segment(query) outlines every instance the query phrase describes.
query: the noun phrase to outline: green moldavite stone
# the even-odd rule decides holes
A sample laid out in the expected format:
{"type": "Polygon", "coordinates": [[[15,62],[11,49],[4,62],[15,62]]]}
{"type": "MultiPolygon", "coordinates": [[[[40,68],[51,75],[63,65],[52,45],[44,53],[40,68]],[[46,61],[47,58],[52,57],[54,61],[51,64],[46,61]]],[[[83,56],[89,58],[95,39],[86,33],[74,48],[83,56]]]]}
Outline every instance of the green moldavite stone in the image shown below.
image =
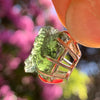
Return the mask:
{"type": "Polygon", "coordinates": [[[44,27],[40,29],[39,34],[36,38],[34,44],[34,46],[32,50],[30,55],[29,56],[25,61],[25,72],[33,73],[35,70],[37,73],[37,69],[38,70],[45,72],[48,72],[46,73],[50,72],[50,71],[54,65],[55,64],[51,62],[44,56],[48,56],[52,58],[57,59],[61,52],[63,52],[63,47],[58,43],[57,39],[58,37],[64,40],[66,36],[63,36],[66,34],[62,32],[60,32],[52,27],[48,26],[46,27],[44,27]]]}

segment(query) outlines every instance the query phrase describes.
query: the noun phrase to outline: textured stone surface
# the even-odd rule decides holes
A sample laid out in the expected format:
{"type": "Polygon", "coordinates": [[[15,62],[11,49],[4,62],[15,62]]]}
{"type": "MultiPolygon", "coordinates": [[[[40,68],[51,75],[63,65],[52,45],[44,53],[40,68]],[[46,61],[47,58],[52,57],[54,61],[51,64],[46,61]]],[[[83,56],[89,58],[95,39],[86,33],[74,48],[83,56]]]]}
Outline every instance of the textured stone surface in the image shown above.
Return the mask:
{"type": "Polygon", "coordinates": [[[27,59],[26,58],[25,65],[25,72],[32,72],[37,71],[37,69],[45,72],[49,72],[51,68],[52,68],[54,64],[48,60],[45,56],[48,56],[52,58],[57,59],[60,54],[63,50],[63,46],[62,48],[61,45],[60,46],[56,39],[58,38],[56,37],[58,37],[64,40],[66,39],[63,33],[63,36],[62,33],[55,29],[53,27],[47,26],[48,27],[44,27],[40,29],[39,34],[36,38],[34,44],[34,46],[31,52],[31,53],[27,59]]]}

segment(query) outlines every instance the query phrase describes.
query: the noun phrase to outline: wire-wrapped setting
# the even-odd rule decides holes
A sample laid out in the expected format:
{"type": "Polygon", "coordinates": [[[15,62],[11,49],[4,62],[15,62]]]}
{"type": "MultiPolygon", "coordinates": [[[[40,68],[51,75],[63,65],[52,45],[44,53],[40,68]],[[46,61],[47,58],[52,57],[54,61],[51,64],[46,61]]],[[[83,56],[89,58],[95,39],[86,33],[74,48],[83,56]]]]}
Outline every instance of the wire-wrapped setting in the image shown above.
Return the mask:
{"type": "Polygon", "coordinates": [[[73,70],[77,64],[81,56],[81,53],[78,45],[76,41],[74,40],[73,39],[69,34],[67,31],[65,31],[61,32],[66,34],[66,38],[64,40],[60,38],[56,38],[56,40],[63,49],[61,53],[60,52],[58,56],[57,54],[57,59],[51,58],[51,57],[47,55],[45,56],[49,61],[53,63],[53,67],[51,68],[49,72],[45,73],[42,71],[38,69],[37,69],[39,77],[43,82],[52,83],[59,83],[63,81],[64,79],[68,79],[71,74],[73,70]]]}

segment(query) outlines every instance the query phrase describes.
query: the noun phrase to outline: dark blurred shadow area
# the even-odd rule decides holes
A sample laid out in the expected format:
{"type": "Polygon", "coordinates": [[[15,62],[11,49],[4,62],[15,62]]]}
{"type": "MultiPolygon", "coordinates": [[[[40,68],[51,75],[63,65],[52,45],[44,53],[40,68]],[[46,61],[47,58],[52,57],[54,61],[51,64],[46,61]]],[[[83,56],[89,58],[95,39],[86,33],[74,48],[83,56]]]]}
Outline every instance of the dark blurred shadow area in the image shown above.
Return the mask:
{"type": "Polygon", "coordinates": [[[59,30],[63,30],[65,29],[60,22],[57,16],[53,6],[51,2],[51,0],[0,0],[0,100],[100,100],[100,77],[99,79],[100,71],[100,49],[88,48],[81,46],[80,47],[80,48],[82,52],[82,56],[79,63],[70,78],[69,81],[65,81],[65,83],[59,84],[47,84],[40,81],[37,76],[37,73],[30,74],[24,72],[24,61],[28,56],[30,53],[33,46],[34,40],[37,35],[40,28],[47,25],[51,25],[59,30]]]}

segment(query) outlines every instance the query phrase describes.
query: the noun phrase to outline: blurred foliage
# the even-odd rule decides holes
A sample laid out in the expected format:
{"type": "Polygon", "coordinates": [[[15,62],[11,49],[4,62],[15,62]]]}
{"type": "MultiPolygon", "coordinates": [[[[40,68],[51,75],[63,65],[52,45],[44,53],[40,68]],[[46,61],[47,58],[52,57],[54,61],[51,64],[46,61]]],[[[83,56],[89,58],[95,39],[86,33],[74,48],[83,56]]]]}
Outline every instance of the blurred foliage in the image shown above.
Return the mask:
{"type": "Polygon", "coordinates": [[[63,85],[64,93],[63,94],[65,98],[70,98],[72,94],[73,95],[79,96],[80,100],[87,100],[88,96],[87,95],[87,85],[90,81],[89,77],[85,75],[85,74],[81,72],[76,69],[75,68],[71,75],[68,81],[65,81],[65,83],[67,84],[63,85]]]}

